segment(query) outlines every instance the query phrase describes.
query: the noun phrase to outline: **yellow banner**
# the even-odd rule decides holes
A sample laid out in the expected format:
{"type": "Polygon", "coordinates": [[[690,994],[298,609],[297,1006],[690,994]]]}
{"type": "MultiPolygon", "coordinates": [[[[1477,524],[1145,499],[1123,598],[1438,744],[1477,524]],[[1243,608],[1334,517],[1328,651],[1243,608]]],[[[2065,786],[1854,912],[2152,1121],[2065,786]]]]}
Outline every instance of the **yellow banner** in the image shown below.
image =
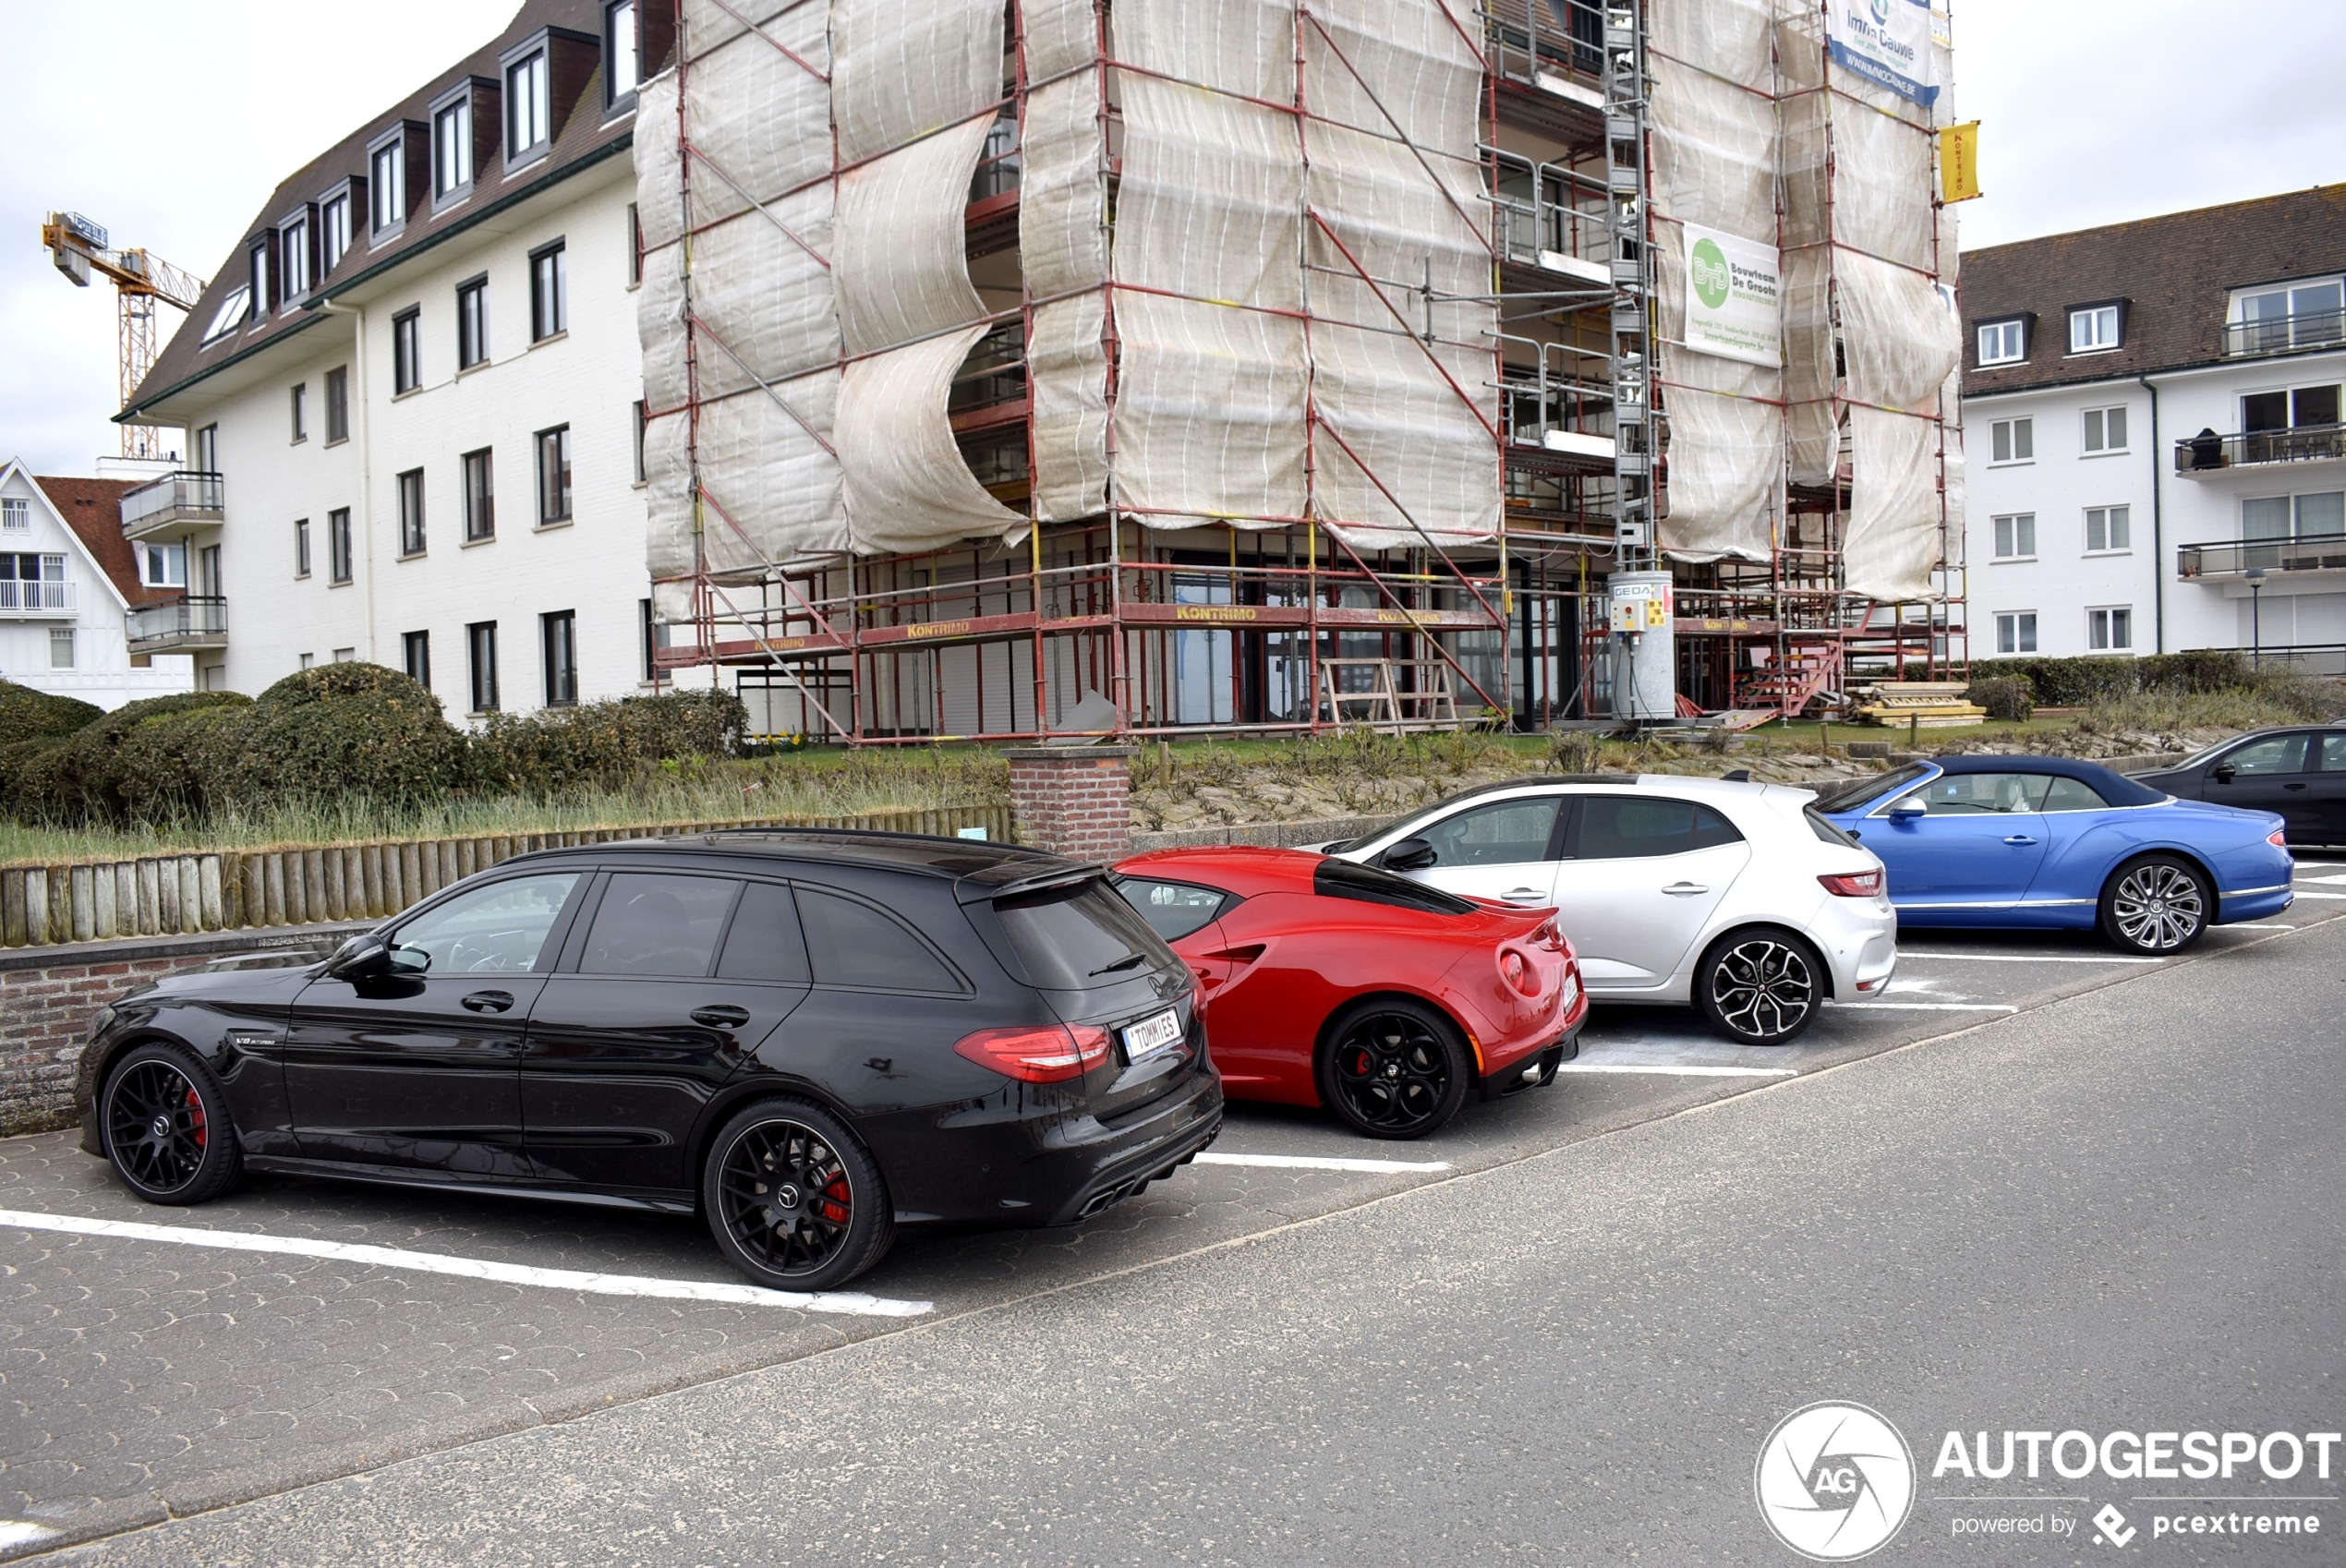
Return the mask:
{"type": "Polygon", "coordinates": [[[1976,199],[1981,195],[1977,164],[1979,122],[1975,121],[1943,127],[1939,133],[1940,173],[1942,202],[1952,203],[1976,199]]]}

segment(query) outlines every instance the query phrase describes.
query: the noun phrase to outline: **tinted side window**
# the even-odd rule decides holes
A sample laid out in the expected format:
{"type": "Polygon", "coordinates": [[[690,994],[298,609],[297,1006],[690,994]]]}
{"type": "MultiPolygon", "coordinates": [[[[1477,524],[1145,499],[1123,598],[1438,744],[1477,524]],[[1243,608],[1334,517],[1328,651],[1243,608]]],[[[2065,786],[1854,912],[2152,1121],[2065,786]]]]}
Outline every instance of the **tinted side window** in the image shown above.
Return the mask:
{"type": "Polygon", "coordinates": [[[611,875],[595,915],[578,967],[587,974],[705,976],[709,973],[721,931],[742,884],[726,878],[629,872],[611,875]]]}
{"type": "Polygon", "coordinates": [[[2321,748],[2322,766],[2325,771],[2346,772],[2346,734],[2323,736],[2321,748]]]}
{"type": "Polygon", "coordinates": [[[517,877],[470,889],[415,918],[397,931],[393,952],[393,967],[405,973],[461,974],[534,971],[551,960],[542,949],[564,906],[582,878],[571,873],[517,877]]]}
{"type": "Polygon", "coordinates": [[[1155,932],[1128,901],[1096,880],[1070,887],[1056,887],[1036,894],[996,900],[995,911],[1010,937],[1025,977],[1034,984],[1053,989],[1082,989],[1115,983],[1127,974],[1172,966],[1176,961],[1155,932]]]}
{"type": "Polygon", "coordinates": [[[1498,802],[1464,811],[1421,829],[1416,836],[1435,848],[1439,864],[1445,867],[1507,864],[1548,860],[1551,837],[1560,802],[1554,796],[1498,802]]]}
{"type": "Polygon", "coordinates": [[[958,979],[918,937],[895,919],[868,905],[815,888],[800,887],[796,897],[816,983],[901,991],[956,992],[963,989],[958,979]]]}
{"type": "Polygon", "coordinates": [[[2299,734],[2267,738],[2243,746],[2225,756],[2219,766],[2230,766],[2242,775],[2293,774],[2304,770],[2308,737],[2299,734]]]}
{"type": "Polygon", "coordinates": [[[717,972],[721,978],[804,983],[811,978],[806,951],[791,890],[773,884],[751,883],[745,888],[727,935],[717,972]]]}
{"type": "Polygon", "coordinates": [[[1314,867],[1313,892],[1317,896],[1387,905],[1443,914],[1472,913],[1478,907],[1469,900],[1384,871],[1329,857],[1314,867]]]}
{"type": "Polygon", "coordinates": [[[1235,899],[1227,893],[1189,884],[1130,877],[1117,879],[1117,890],[1164,940],[1170,942],[1192,934],[1218,916],[1235,899]]]}
{"type": "Polygon", "coordinates": [[[2109,802],[2090,786],[2081,781],[2064,777],[2053,777],[2039,810],[2050,813],[2107,809],[2109,802]]]}
{"type": "Polygon", "coordinates": [[[1709,807],[1684,801],[1640,797],[1592,796],[1583,798],[1577,855],[1583,860],[1661,857],[1740,841],[1742,836],[1722,814],[1709,807]]]}
{"type": "Polygon", "coordinates": [[[1935,816],[1961,816],[1985,814],[2034,812],[2040,809],[2050,780],[2048,776],[2013,773],[1978,773],[1941,776],[1897,802],[1899,806],[1917,805],[1935,816]]]}

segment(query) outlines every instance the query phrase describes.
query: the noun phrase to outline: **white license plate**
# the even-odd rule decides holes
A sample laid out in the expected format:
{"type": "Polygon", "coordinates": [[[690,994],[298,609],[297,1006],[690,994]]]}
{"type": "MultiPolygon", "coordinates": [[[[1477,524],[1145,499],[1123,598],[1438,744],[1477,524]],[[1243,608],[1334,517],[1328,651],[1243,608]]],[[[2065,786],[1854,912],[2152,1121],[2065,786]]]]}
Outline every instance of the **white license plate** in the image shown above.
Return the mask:
{"type": "Polygon", "coordinates": [[[1135,1061],[1179,1043],[1185,1035],[1177,1010],[1168,1010],[1128,1027],[1121,1031],[1128,1061],[1135,1061]]]}

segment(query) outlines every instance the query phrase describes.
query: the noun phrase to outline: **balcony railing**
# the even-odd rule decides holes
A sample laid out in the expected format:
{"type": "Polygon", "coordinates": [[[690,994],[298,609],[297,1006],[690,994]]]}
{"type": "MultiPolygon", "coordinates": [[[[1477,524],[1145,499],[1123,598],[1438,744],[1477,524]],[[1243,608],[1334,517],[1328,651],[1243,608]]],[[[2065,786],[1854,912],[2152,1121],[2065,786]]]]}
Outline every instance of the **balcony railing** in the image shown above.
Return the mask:
{"type": "Polygon", "coordinates": [[[2346,345],[2346,310],[2332,309],[2263,318],[2226,324],[2224,351],[2227,357],[2245,357],[2346,345]]]}
{"type": "Polygon", "coordinates": [[[167,475],[126,493],[119,503],[125,537],[135,539],[151,531],[174,524],[222,522],[224,504],[223,476],[215,471],[181,471],[167,475]]]}
{"type": "Polygon", "coordinates": [[[0,580],[0,614],[18,616],[49,616],[70,615],[78,609],[77,583],[61,580],[0,580]]]}
{"type": "Polygon", "coordinates": [[[2184,579],[2238,578],[2254,568],[2274,573],[2346,572],[2346,534],[2325,534],[2284,539],[2228,541],[2184,545],[2178,548],[2178,573],[2184,579]]]}
{"type": "Polygon", "coordinates": [[[190,595],[168,601],[136,608],[127,616],[126,633],[130,646],[139,652],[225,646],[226,619],[224,597],[190,595]]]}
{"type": "Polygon", "coordinates": [[[2183,476],[2205,476],[2232,468],[2292,463],[2346,460],[2346,424],[2325,424],[2219,436],[2210,435],[2178,439],[2174,450],[2175,471],[2183,476]]]}

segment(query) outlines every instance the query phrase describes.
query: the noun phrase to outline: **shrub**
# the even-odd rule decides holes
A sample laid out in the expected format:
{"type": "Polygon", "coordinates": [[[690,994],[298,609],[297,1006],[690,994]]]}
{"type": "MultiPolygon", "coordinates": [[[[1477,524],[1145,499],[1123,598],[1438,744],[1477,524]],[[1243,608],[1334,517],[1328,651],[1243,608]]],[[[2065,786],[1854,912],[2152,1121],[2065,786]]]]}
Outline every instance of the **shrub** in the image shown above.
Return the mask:
{"type": "Polygon", "coordinates": [[[235,693],[185,693],[130,702],[85,726],[63,742],[57,772],[48,786],[47,802],[54,814],[77,820],[115,822],[133,816],[123,790],[126,778],[133,772],[145,778],[155,774],[154,764],[140,756],[150,726],[171,716],[211,709],[249,706],[250,699],[235,693]]]}
{"type": "Polygon", "coordinates": [[[661,763],[685,758],[729,756],[738,750],[747,728],[747,711],[732,693],[696,689],[544,711],[526,718],[494,716],[468,739],[466,775],[475,787],[497,792],[546,796],[586,786],[611,788],[649,779],[661,763]]]}
{"type": "Polygon", "coordinates": [[[151,825],[203,820],[233,802],[248,707],[241,703],[198,707],[154,717],[140,724],[116,754],[113,785],[125,821],[151,825]]]}
{"type": "Polygon", "coordinates": [[[2254,678],[2248,657],[2235,650],[2209,649],[2166,655],[2146,656],[2137,660],[2139,689],[2146,694],[2201,694],[2250,689],[2254,678]]]}
{"type": "Polygon", "coordinates": [[[17,818],[57,823],[59,815],[53,803],[56,783],[60,776],[66,740],[52,736],[20,740],[0,746],[0,806],[17,818]]]}
{"type": "Polygon", "coordinates": [[[1965,694],[1967,700],[1984,708],[1990,719],[2020,722],[2026,721],[2033,714],[2035,704],[2033,688],[2027,677],[2013,675],[1975,679],[1965,694]]]}
{"type": "Polygon", "coordinates": [[[23,742],[67,736],[103,716],[103,710],[77,699],[45,693],[9,681],[0,681],[0,750],[23,742]]]}
{"type": "Polygon", "coordinates": [[[216,812],[232,802],[246,808],[273,801],[360,796],[386,803],[416,802],[439,795],[460,779],[466,742],[428,689],[403,673],[369,663],[345,662],[298,672],[269,687],[231,724],[189,732],[201,738],[201,782],[207,810],[216,812]]]}
{"type": "Polygon", "coordinates": [[[2133,695],[2137,689],[2137,660],[2123,657],[2090,657],[2063,658],[2025,657],[1977,661],[1971,670],[1974,680],[2020,676],[2029,681],[2036,703],[2051,706],[2081,706],[2133,695]]]}

